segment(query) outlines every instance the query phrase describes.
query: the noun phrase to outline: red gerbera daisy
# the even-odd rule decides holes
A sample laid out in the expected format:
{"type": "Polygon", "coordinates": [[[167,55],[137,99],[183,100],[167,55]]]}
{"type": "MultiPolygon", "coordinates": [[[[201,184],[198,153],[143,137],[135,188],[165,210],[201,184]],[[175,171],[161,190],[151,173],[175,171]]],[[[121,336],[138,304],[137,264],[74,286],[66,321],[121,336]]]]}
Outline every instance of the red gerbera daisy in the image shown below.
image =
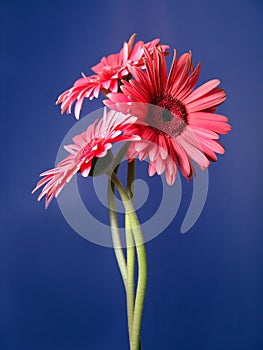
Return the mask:
{"type": "Polygon", "coordinates": [[[112,143],[124,141],[131,141],[138,140],[141,138],[131,133],[131,125],[138,119],[134,117],[127,117],[117,112],[111,111],[107,113],[105,108],[103,118],[98,122],[96,121],[88,127],[86,131],[72,138],[74,143],[64,147],[69,154],[66,158],[59,163],[56,167],[40,174],[40,176],[44,178],[39,181],[32,193],[33,193],[41,187],[44,186],[38,198],[39,201],[44,196],[46,196],[45,207],[47,207],[53,198],[58,196],[60,192],[76,173],[80,172],[85,178],[90,174],[94,160],[105,157],[108,150],[112,147],[112,143]]]}
{"type": "Polygon", "coordinates": [[[96,74],[87,77],[83,72],[82,77],[74,83],[73,87],[67,90],[58,97],[56,104],[61,103],[61,113],[65,113],[66,109],[68,114],[71,113],[72,106],[75,101],[75,117],[79,119],[80,112],[85,97],[90,99],[97,98],[100,91],[105,93],[118,91],[119,85],[121,79],[128,79],[130,73],[129,66],[143,67],[143,60],[144,48],[146,48],[150,54],[155,47],[160,46],[164,52],[169,47],[165,45],[159,45],[159,39],[156,39],[145,44],[142,40],[133,45],[136,34],[133,34],[128,42],[124,42],[123,47],[119,53],[110,55],[101,59],[100,63],[91,68],[96,74]]]}
{"type": "Polygon", "coordinates": [[[141,122],[133,126],[133,132],[142,137],[140,141],[131,143],[128,153],[128,158],[138,157],[142,160],[149,156],[150,161],[149,170],[150,177],[155,173],[162,174],[165,170],[168,185],[174,183],[178,167],[180,167],[183,175],[189,179],[193,172],[192,159],[204,170],[209,164],[209,160],[216,161],[217,157],[215,153],[224,154],[224,149],[218,141],[219,135],[228,133],[231,129],[225,116],[214,114],[216,107],[222,103],[226,97],[224,90],[218,87],[220,80],[212,80],[202,85],[193,91],[195,85],[198,79],[200,71],[200,64],[194,69],[191,52],[183,54],[178,60],[175,51],[172,66],[168,77],[164,53],[157,47],[152,55],[145,50],[145,60],[146,72],[134,67],[128,67],[135,80],[124,81],[121,87],[122,93],[111,93],[106,96],[110,99],[104,101],[107,106],[116,109],[128,109],[129,113],[136,115],[141,122]]]}

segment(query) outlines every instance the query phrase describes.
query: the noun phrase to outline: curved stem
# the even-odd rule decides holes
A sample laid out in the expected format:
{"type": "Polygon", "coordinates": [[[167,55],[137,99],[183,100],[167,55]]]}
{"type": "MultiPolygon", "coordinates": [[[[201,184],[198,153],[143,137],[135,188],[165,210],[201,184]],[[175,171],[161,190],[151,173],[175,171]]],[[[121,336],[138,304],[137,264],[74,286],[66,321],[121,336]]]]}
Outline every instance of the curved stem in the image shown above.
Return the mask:
{"type": "MultiPolygon", "coordinates": [[[[130,344],[132,344],[132,331],[133,323],[134,301],[134,274],[135,258],[134,245],[133,234],[128,215],[126,213],[125,218],[126,241],[127,249],[127,273],[126,292],[127,310],[128,322],[129,336],[130,340],[130,344]]],[[[132,350],[132,345],[131,348],[132,350]]]]}
{"type": "MultiPolygon", "coordinates": [[[[110,222],[112,238],[113,245],[117,263],[119,267],[122,277],[124,285],[126,291],[127,277],[127,267],[125,258],[123,253],[122,246],[119,233],[118,223],[118,219],[116,210],[115,193],[115,187],[113,183],[109,179],[108,184],[108,206],[110,222]]],[[[127,141],[121,148],[115,158],[112,165],[115,174],[119,173],[118,172],[119,166],[122,160],[126,153],[129,146],[129,144],[127,141]]]]}
{"type": "MultiPolygon", "coordinates": [[[[126,291],[127,309],[128,321],[130,344],[133,344],[132,335],[133,320],[134,304],[134,280],[135,258],[134,243],[133,234],[128,214],[126,212],[125,217],[126,243],[127,251],[127,287],[126,291]]],[[[133,184],[135,176],[135,161],[133,161],[128,164],[127,181],[127,192],[132,200],[133,194],[134,189],[133,184]]]]}
{"type": "MultiPolygon", "coordinates": [[[[108,184],[108,202],[110,222],[111,227],[112,239],[116,260],[120,270],[125,288],[126,294],[127,309],[128,327],[129,339],[130,343],[130,347],[132,350],[132,324],[133,320],[134,298],[134,244],[132,231],[129,224],[129,220],[127,215],[125,215],[126,238],[127,254],[127,264],[123,253],[122,246],[119,233],[118,224],[118,216],[116,210],[115,187],[113,183],[109,179],[108,184]]],[[[116,156],[114,160],[112,166],[116,175],[118,172],[119,166],[129,147],[129,143],[126,143],[120,150],[116,156]]],[[[132,186],[133,180],[129,180],[132,176],[132,174],[134,178],[134,167],[129,166],[128,169],[127,182],[127,186],[129,191],[133,191],[132,186]]]]}
{"type": "Polygon", "coordinates": [[[125,258],[123,252],[120,238],[118,224],[118,220],[116,210],[116,205],[114,196],[115,188],[111,186],[111,182],[109,179],[108,186],[108,206],[110,222],[112,238],[113,245],[116,258],[122,277],[125,288],[126,290],[127,288],[127,267],[125,258]]]}
{"type": "Polygon", "coordinates": [[[135,242],[138,259],[138,282],[135,302],[134,309],[133,321],[132,334],[132,341],[133,347],[131,349],[138,350],[140,345],[140,332],[141,326],[144,301],[146,289],[147,275],[147,261],[143,237],[137,216],[134,210],[133,204],[128,195],[126,191],[114,172],[111,176],[111,180],[114,184],[118,190],[122,199],[126,212],[128,215],[130,223],[132,229],[135,242]]]}

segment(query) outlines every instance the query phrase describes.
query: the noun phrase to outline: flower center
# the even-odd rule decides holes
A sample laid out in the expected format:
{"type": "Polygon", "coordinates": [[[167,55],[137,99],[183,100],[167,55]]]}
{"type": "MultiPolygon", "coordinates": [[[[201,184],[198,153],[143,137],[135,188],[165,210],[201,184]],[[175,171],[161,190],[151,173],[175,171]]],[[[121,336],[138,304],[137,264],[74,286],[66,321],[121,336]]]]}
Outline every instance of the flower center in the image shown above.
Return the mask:
{"type": "Polygon", "coordinates": [[[175,98],[173,98],[168,95],[159,96],[154,99],[152,103],[154,105],[151,109],[151,111],[147,121],[150,125],[155,128],[158,133],[165,134],[172,137],[179,136],[187,125],[187,112],[184,106],[180,101],[175,98]],[[154,106],[158,106],[157,108],[154,106]]]}

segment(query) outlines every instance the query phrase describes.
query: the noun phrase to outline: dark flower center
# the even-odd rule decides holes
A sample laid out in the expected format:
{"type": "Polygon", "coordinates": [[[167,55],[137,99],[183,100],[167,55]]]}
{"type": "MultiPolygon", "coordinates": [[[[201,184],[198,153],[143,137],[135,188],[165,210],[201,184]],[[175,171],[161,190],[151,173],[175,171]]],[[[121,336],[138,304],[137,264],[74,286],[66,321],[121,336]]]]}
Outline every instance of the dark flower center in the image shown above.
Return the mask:
{"type": "Polygon", "coordinates": [[[183,104],[178,100],[167,95],[162,96],[158,96],[152,101],[152,105],[150,110],[149,117],[146,119],[150,126],[154,127],[158,133],[166,134],[167,135],[173,137],[180,135],[186,126],[187,124],[187,112],[183,104]]]}

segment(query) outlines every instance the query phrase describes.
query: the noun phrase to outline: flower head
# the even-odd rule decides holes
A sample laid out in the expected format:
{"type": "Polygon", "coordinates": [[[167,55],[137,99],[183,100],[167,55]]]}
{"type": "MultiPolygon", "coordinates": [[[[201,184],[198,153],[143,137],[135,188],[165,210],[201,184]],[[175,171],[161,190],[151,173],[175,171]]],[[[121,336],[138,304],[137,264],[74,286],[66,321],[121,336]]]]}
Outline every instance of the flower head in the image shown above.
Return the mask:
{"type": "Polygon", "coordinates": [[[122,93],[111,93],[106,96],[110,99],[103,102],[108,106],[114,109],[125,111],[138,117],[138,121],[133,127],[133,132],[141,136],[141,140],[131,144],[127,156],[131,159],[137,156],[141,161],[149,156],[150,161],[149,170],[149,175],[166,173],[167,184],[173,184],[179,166],[183,175],[189,180],[193,173],[192,160],[196,162],[200,168],[205,169],[210,164],[210,160],[217,161],[216,153],[223,154],[225,150],[218,141],[219,135],[228,133],[231,128],[226,117],[214,113],[216,109],[225,99],[226,95],[223,89],[217,87],[221,81],[214,79],[193,90],[197,82],[200,71],[200,64],[194,69],[191,52],[183,54],[179,59],[174,51],[174,57],[171,69],[168,76],[164,53],[157,47],[152,54],[145,50],[145,60],[146,72],[134,67],[128,67],[134,79],[128,81],[124,81],[121,87],[122,93]]]}
{"type": "Polygon", "coordinates": [[[63,187],[67,184],[78,171],[85,177],[89,175],[92,169],[93,161],[99,158],[105,157],[108,151],[112,147],[112,143],[124,141],[130,141],[139,140],[140,138],[130,132],[132,124],[136,121],[136,117],[130,117],[128,118],[118,112],[110,111],[107,114],[105,109],[103,117],[99,122],[96,121],[88,127],[86,131],[78,135],[73,138],[73,143],[64,147],[69,154],[65,159],[58,163],[56,167],[40,174],[42,178],[37,184],[32,193],[33,193],[41,187],[44,186],[38,198],[39,201],[44,196],[46,196],[45,207],[48,206],[53,198],[58,196],[63,187]]]}
{"type": "Polygon", "coordinates": [[[108,57],[103,57],[99,63],[91,68],[95,74],[87,77],[83,72],[81,78],[76,81],[73,86],[58,97],[56,104],[61,103],[61,112],[71,113],[72,106],[75,102],[75,116],[78,120],[83,103],[85,97],[90,99],[97,98],[100,92],[106,94],[109,92],[117,92],[120,84],[121,79],[129,79],[130,75],[129,67],[137,66],[142,68],[144,64],[143,60],[144,48],[146,48],[150,54],[152,53],[154,48],[159,47],[164,51],[168,49],[168,45],[159,45],[159,39],[155,39],[145,44],[143,41],[139,41],[133,46],[136,34],[133,34],[128,42],[124,42],[123,47],[119,53],[109,55],[108,57]]]}

